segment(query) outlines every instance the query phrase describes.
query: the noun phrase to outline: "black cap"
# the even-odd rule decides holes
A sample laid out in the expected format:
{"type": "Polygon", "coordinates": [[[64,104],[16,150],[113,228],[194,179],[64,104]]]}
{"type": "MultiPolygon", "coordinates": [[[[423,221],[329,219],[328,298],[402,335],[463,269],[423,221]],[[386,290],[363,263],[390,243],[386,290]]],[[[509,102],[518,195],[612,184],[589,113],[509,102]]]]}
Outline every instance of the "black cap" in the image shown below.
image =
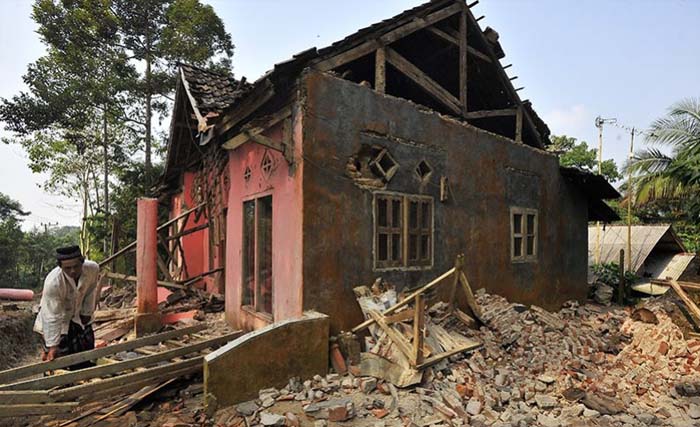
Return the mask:
{"type": "Polygon", "coordinates": [[[58,261],[67,260],[77,258],[81,258],[82,254],[80,248],[76,244],[72,246],[64,247],[56,249],[56,257],[58,261]]]}

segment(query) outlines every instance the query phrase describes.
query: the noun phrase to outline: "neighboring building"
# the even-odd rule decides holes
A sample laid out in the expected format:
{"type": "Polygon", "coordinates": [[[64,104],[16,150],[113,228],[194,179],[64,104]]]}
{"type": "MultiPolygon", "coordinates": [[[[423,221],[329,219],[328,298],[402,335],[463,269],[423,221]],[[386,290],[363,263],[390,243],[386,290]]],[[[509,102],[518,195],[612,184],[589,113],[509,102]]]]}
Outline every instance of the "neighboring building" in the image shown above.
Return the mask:
{"type": "Polygon", "coordinates": [[[330,315],[332,331],[346,330],[363,320],[351,288],[372,283],[379,275],[399,288],[420,286],[452,267],[456,254],[466,253],[465,273],[474,288],[484,287],[516,301],[556,308],[562,301],[586,297],[586,228],[589,220],[611,221],[618,216],[600,200],[620,196],[602,177],[571,169],[560,169],[557,157],[545,150],[550,132],[527,101],[521,101],[498,59],[503,56],[495,30],[482,31],[463,1],[443,0],[428,3],[361,30],[325,49],[301,52],[250,84],[183,65],[178,85],[161,193],[171,209],[171,217],[204,201],[207,208],[198,221],[181,225],[181,230],[208,223],[210,228],[190,235],[183,252],[189,275],[225,267],[224,277],[210,279],[208,289],[225,289],[227,319],[237,327],[252,329],[314,309],[330,315]]]}
{"type": "MultiPolygon", "coordinates": [[[[698,264],[695,253],[689,253],[670,225],[636,225],[631,227],[631,260],[632,270],[640,279],[639,284],[649,283],[649,279],[664,279],[669,278],[685,281],[698,281],[698,264]]],[[[625,250],[625,270],[629,262],[628,253],[628,227],[623,225],[615,226],[600,226],[600,236],[597,238],[598,229],[594,226],[590,226],[588,230],[589,238],[588,261],[590,267],[596,263],[614,263],[619,264],[620,250],[625,250]],[[596,256],[596,242],[599,242],[599,256],[596,256]]],[[[589,281],[593,280],[593,273],[589,270],[589,281]]]]}

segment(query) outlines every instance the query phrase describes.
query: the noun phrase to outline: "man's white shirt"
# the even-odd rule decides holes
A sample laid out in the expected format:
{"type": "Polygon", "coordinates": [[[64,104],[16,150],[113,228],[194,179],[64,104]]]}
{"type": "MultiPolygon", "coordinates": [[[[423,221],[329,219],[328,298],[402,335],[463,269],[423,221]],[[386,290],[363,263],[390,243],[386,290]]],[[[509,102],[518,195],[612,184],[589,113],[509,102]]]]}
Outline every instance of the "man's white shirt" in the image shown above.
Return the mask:
{"type": "Polygon", "coordinates": [[[92,323],[94,312],[96,308],[100,293],[98,287],[99,265],[92,261],[86,260],[83,264],[81,275],[76,286],[75,281],[62,272],[60,267],[54,268],[47,276],[45,280],[40,305],[40,309],[34,325],[34,331],[43,335],[46,346],[50,347],[58,345],[62,336],[68,333],[70,320],[84,327],[81,316],[91,318],[86,324],[92,323]]]}

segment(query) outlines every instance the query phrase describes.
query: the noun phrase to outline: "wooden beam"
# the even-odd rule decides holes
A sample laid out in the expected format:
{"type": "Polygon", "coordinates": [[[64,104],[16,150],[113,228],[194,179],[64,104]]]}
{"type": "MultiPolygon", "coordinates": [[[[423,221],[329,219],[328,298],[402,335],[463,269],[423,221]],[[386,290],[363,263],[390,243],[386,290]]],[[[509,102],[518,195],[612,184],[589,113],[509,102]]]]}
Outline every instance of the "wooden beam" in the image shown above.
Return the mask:
{"type": "MultiPolygon", "coordinates": [[[[505,88],[510,94],[512,97],[514,102],[519,105],[522,104],[520,98],[508,77],[503,67],[502,68],[490,44],[481,31],[477,31],[486,48],[488,55],[496,65],[496,72],[498,73],[505,88]]],[[[541,147],[543,143],[542,141],[542,137],[529,114],[524,114],[525,121],[531,129],[537,140],[537,144],[541,147]]],[[[467,7],[467,14],[468,20],[475,28],[479,28],[478,24],[470,10],[467,7]]]]}
{"type": "MultiPolygon", "coordinates": [[[[386,316],[396,311],[400,308],[412,302],[416,295],[426,292],[440,284],[445,279],[455,272],[455,268],[454,267],[449,270],[427,284],[419,289],[413,292],[401,301],[384,311],[381,315],[386,316]]],[[[374,319],[369,319],[351,330],[356,333],[364,329],[374,323],[374,319]]]]}
{"type": "Polygon", "coordinates": [[[453,315],[459,320],[466,326],[470,328],[474,328],[478,327],[478,323],[475,319],[468,315],[458,308],[453,309],[453,315]]]}
{"type": "MultiPolygon", "coordinates": [[[[696,283],[684,281],[676,281],[683,290],[690,291],[700,292],[700,283],[696,283]]],[[[669,280],[657,279],[651,279],[650,282],[654,284],[657,284],[665,286],[670,286],[669,280]]]]}
{"type": "Polygon", "coordinates": [[[481,347],[483,343],[470,343],[472,344],[465,345],[452,350],[448,351],[432,356],[427,359],[421,364],[417,366],[416,365],[416,369],[421,370],[434,364],[448,357],[464,352],[477,349],[481,347]]]}
{"type": "Polygon", "coordinates": [[[23,404],[51,403],[53,400],[49,395],[47,390],[32,390],[30,391],[0,391],[0,405],[23,404]]]}
{"type": "Polygon", "coordinates": [[[374,311],[370,311],[369,313],[372,318],[376,323],[389,337],[394,345],[405,355],[408,360],[413,360],[412,351],[411,347],[409,343],[405,338],[405,337],[386,323],[382,315],[374,311]]]}
{"type": "Polygon", "coordinates": [[[456,257],[454,266],[455,272],[452,284],[450,288],[450,293],[448,303],[449,309],[452,311],[454,307],[456,296],[457,287],[460,279],[460,273],[463,267],[464,263],[464,254],[460,254],[456,257]]]}
{"type": "Polygon", "coordinates": [[[483,317],[480,308],[475,299],[468,281],[463,271],[459,271],[460,281],[467,300],[467,303],[476,318],[483,323],[483,317]]]}
{"type": "Polygon", "coordinates": [[[385,319],[386,323],[390,325],[396,323],[405,321],[410,320],[414,318],[414,309],[407,309],[398,313],[386,316],[385,319]]]}
{"type": "Polygon", "coordinates": [[[159,362],[166,361],[189,354],[199,352],[210,347],[223,345],[243,334],[242,330],[219,337],[214,338],[147,356],[130,359],[106,365],[97,366],[76,371],[72,371],[61,375],[57,375],[34,379],[12,384],[0,386],[0,390],[44,390],[59,386],[70,384],[89,379],[114,374],[133,369],[145,367],[159,362]]]}
{"type": "Polygon", "coordinates": [[[462,4],[455,3],[450,6],[432,13],[424,18],[418,17],[407,23],[383,35],[379,40],[370,40],[346,51],[326,59],[321,60],[314,64],[314,68],[321,71],[328,71],[366,55],[378,49],[383,45],[388,45],[416,31],[420,30],[449,17],[462,10],[462,4]]]}
{"type": "Polygon", "coordinates": [[[183,375],[183,372],[195,372],[202,369],[203,360],[204,356],[197,356],[197,357],[152,368],[148,368],[137,372],[121,375],[107,379],[74,386],[50,392],[49,395],[57,401],[62,401],[71,400],[85,396],[100,392],[117,388],[124,389],[131,387],[137,387],[137,383],[148,380],[162,381],[183,375]]]}
{"type": "Polygon", "coordinates": [[[386,93],[386,52],[385,47],[381,47],[376,51],[375,58],[375,90],[380,93],[386,93]]]}
{"type": "Polygon", "coordinates": [[[261,86],[250,93],[232,110],[225,114],[217,128],[217,133],[221,135],[228,131],[254,112],[260,107],[273,97],[275,93],[273,84],[267,79],[261,83],[261,86]]]}
{"type": "Polygon", "coordinates": [[[45,372],[62,368],[79,363],[98,359],[98,358],[141,347],[156,344],[166,340],[179,337],[201,331],[207,328],[207,324],[199,324],[193,326],[144,337],[88,351],[73,354],[61,357],[47,362],[43,362],[27,365],[6,370],[0,372],[0,383],[15,382],[20,379],[25,377],[44,373],[45,372]]]}
{"type": "Polygon", "coordinates": [[[517,114],[518,108],[508,108],[510,109],[485,110],[470,112],[463,116],[467,119],[476,119],[493,117],[512,116],[516,116],[517,114]]]}
{"type": "Polygon", "coordinates": [[[521,105],[517,110],[516,116],[515,133],[515,141],[519,143],[522,143],[523,120],[523,108],[521,105]]]}
{"type": "Polygon", "coordinates": [[[202,224],[174,234],[165,237],[164,240],[167,241],[177,239],[190,234],[204,229],[209,227],[209,222],[202,224]]]}
{"type": "Polygon", "coordinates": [[[257,134],[251,133],[246,132],[246,134],[250,140],[256,143],[277,151],[283,153],[285,152],[285,148],[284,144],[274,140],[268,137],[261,134],[257,134]]]}
{"type": "Polygon", "coordinates": [[[53,415],[69,413],[78,406],[78,402],[69,402],[65,403],[37,404],[0,405],[0,417],[14,417],[36,415],[53,415]]]}
{"type": "Polygon", "coordinates": [[[431,26],[426,28],[426,30],[439,37],[446,41],[458,46],[460,45],[459,38],[454,36],[443,30],[435,26],[431,26]]]}
{"type": "Polygon", "coordinates": [[[467,35],[467,20],[466,11],[462,11],[460,14],[459,27],[459,71],[460,103],[462,115],[466,115],[468,110],[467,105],[467,87],[468,79],[467,56],[467,48],[468,44],[467,35]]]}
{"type": "MultiPolygon", "coordinates": [[[[104,277],[132,282],[136,282],[137,279],[136,276],[132,276],[120,273],[106,272],[104,277]]],[[[177,289],[186,289],[186,286],[172,282],[158,280],[157,283],[159,285],[165,287],[177,289]]]]}
{"type": "Polygon", "coordinates": [[[411,365],[415,367],[423,363],[424,355],[423,351],[425,330],[424,331],[425,317],[425,294],[420,294],[415,296],[415,314],[413,328],[413,345],[411,361],[411,365]]]}
{"type": "Polygon", "coordinates": [[[387,47],[386,50],[386,58],[389,63],[424,89],[425,91],[444,105],[455,114],[461,114],[460,101],[421,70],[398,53],[392,49],[387,47]]]}
{"type": "Polygon", "coordinates": [[[249,138],[246,133],[258,134],[263,132],[283,120],[291,116],[291,107],[285,107],[276,112],[265,117],[259,120],[255,119],[254,123],[260,123],[247,125],[242,128],[240,133],[229,139],[223,144],[223,148],[230,150],[235,149],[249,140],[249,138]]]}
{"type": "Polygon", "coordinates": [[[697,325],[700,325],[700,309],[693,301],[685,292],[681,287],[676,280],[670,279],[672,280],[668,280],[669,284],[685,304],[690,312],[694,317],[697,325]]]}

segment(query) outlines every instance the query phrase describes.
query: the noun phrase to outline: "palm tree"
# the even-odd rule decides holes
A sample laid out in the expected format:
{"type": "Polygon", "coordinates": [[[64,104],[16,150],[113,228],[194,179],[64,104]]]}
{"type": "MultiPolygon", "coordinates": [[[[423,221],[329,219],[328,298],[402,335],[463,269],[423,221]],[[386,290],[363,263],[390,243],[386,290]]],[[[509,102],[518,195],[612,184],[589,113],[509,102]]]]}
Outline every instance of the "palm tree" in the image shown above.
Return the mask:
{"type": "Polygon", "coordinates": [[[635,176],[636,197],[634,199],[636,204],[643,205],[659,201],[676,201],[688,206],[700,206],[700,99],[690,98],[679,102],[671,107],[667,116],[656,120],[652,123],[646,141],[653,146],[636,152],[633,158],[625,167],[626,171],[631,171],[635,176]],[[671,154],[667,154],[659,148],[669,148],[671,154]]]}

